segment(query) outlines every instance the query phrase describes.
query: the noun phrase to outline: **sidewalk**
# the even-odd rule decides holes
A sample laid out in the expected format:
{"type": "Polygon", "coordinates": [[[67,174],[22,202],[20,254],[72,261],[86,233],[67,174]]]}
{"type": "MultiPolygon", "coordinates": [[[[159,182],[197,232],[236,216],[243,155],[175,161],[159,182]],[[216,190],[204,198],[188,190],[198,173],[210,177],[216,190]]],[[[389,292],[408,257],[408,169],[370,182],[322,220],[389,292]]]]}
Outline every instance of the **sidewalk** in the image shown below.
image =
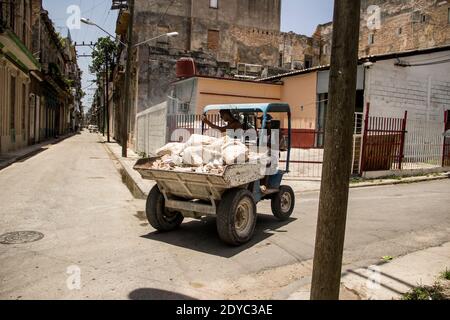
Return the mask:
{"type": "Polygon", "coordinates": [[[122,154],[122,147],[111,138],[111,143],[106,142],[106,137],[100,136],[104,144],[112,159],[119,163],[119,170],[122,176],[123,181],[131,191],[134,197],[141,199],[147,199],[148,194],[155,184],[155,182],[147,180],[142,179],[139,173],[133,169],[134,165],[141,158],[132,150],[128,148],[128,157],[123,159],[122,154]]]}
{"type": "MultiPolygon", "coordinates": [[[[349,269],[345,270],[341,279],[341,299],[346,300],[398,300],[402,298],[402,295],[409,291],[414,287],[423,285],[432,286],[435,282],[439,280],[439,275],[445,270],[450,268],[450,243],[446,243],[438,247],[434,247],[411,253],[401,257],[395,258],[391,261],[367,268],[349,269]]],[[[294,300],[309,300],[311,285],[308,283],[299,288],[296,292],[290,295],[287,299],[294,300]]]]}
{"type": "MultiPolygon", "coordinates": [[[[119,169],[125,183],[136,198],[145,199],[155,183],[151,181],[145,180],[132,168],[140,157],[134,152],[128,148],[128,158],[122,158],[121,153],[121,146],[111,139],[111,143],[106,143],[105,137],[101,136],[102,141],[104,141],[107,149],[113,159],[119,162],[120,166],[119,169]]],[[[357,188],[410,183],[422,182],[436,180],[449,179],[449,173],[443,173],[426,176],[412,177],[393,179],[378,179],[366,181],[364,180],[351,183],[350,188],[357,188]]],[[[301,179],[295,180],[291,178],[284,180],[284,184],[291,186],[296,193],[315,192],[320,191],[321,180],[301,179]]]]}
{"type": "Polygon", "coordinates": [[[46,150],[52,145],[56,144],[76,134],[75,133],[72,133],[56,138],[44,141],[44,142],[26,147],[22,149],[8,153],[0,154],[0,170],[4,169],[14,163],[22,160],[37,154],[46,150]]]}

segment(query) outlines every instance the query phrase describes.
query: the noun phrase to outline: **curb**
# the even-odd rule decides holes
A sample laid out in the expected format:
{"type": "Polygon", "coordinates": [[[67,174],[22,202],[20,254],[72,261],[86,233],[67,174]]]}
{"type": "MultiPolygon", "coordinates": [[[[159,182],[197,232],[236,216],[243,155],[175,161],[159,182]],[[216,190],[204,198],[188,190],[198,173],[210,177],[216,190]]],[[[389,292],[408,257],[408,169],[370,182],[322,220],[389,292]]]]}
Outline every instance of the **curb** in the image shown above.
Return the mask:
{"type": "MultiPolygon", "coordinates": [[[[374,183],[368,183],[364,182],[357,184],[350,185],[350,189],[360,189],[374,187],[389,186],[407,184],[411,184],[425,182],[437,181],[450,179],[450,176],[440,176],[438,177],[429,177],[417,178],[413,180],[408,180],[390,181],[374,183]]],[[[310,189],[312,190],[308,190],[300,192],[295,192],[295,194],[300,194],[320,192],[320,189],[310,189]]]]}
{"type": "Polygon", "coordinates": [[[350,188],[364,188],[380,186],[398,185],[405,184],[410,184],[424,182],[436,181],[450,179],[450,175],[445,175],[447,176],[426,177],[420,177],[413,179],[407,179],[395,181],[390,181],[375,183],[369,183],[363,182],[359,184],[355,184],[350,186],[350,188]]]}
{"type": "Polygon", "coordinates": [[[141,189],[139,185],[128,171],[126,166],[123,163],[120,158],[115,155],[113,151],[109,146],[105,139],[101,135],[100,141],[104,142],[105,149],[109,155],[112,160],[117,161],[117,169],[120,175],[121,175],[122,181],[127,187],[133,196],[133,197],[137,199],[146,200],[148,193],[141,189]]]}

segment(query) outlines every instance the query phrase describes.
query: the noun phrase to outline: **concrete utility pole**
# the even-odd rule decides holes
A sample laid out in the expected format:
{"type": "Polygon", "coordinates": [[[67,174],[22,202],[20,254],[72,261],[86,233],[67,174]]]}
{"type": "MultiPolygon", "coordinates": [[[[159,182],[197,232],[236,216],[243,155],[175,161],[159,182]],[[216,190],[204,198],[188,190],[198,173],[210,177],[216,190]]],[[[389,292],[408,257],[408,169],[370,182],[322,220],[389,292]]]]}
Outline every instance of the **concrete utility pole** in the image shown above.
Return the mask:
{"type": "Polygon", "coordinates": [[[134,14],[134,8],[135,0],[129,0],[130,19],[129,22],[127,38],[127,60],[126,64],[125,85],[125,101],[122,114],[123,114],[122,129],[122,157],[127,157],[128,133],[128,115],[131,108],[131,95],[130,91],[131,81],[132,54],[133,46],[133,36],[134,14]]]}
{"type": "Polygon", "coordinates": [[[311,295],[311,300],[335,300],[339,299],[340,284],[345,233],[352,157],[352,146],[353,126],[356,96],[357,67],[360,23],[360,1],[348,0],[335,0],[333,28],[333,38],[330,77],[329,100],[326,121],[324,162],[323,168],[315,251],[311,295]]]}
{"type": "Polygon", "coordinates": [[[106,104],[105,102],[106,108],[106,118],[107,138],[107,142],[110,143],[110,124],[109,105],[109,57],[109,53],[106,53],[105,58],[105,62],[106,72],[105,76],[106,82],[106,104]]]}
{"type": "Polygon", "coordinates": [[[103,105],[102,122],[102,133],[103,137],[105,136],[106,120],[106,69],[102,72],[103,80],[103,84],[102,82],[103,88],[103,105]]]}

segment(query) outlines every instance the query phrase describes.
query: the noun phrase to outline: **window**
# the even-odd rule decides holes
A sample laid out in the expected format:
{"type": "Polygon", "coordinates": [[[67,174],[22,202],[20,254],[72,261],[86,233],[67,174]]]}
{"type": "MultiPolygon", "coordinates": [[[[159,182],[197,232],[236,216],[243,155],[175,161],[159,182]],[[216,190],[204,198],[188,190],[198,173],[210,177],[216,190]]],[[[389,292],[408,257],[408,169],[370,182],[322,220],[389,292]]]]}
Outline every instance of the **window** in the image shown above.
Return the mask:
{"type": "Polygon", "coordinates": [[[215,30],[208,30],[208,35],[207,44],[208,50],[214,50],[212,51],[218,50],[219,46],[219,42],[220,36],[219,31],[215,30]]]}
{"type": "Polygon", "coordinates": [[[318,94],[317,115],[317,134],[315,138],[316,139],[315,144],[316,147],[321,148],[324,146],[324,136],[326,120],[326,114],[328,102],[328,93],[318,94]]]}
{"type": "Polygon", "coordinates": [[[421,22],[423,23],[427,22],[427,16],[424,14],[422,14],[421,17],[421,22]]]}
{"type": "Polygon", "coordinates": [[[218,0],[210,0],[210,8],[218,9],[218,0]]]}
{"type": "Polygon", "coordinates": [[[450,8],[448,8],[448,22],[450,25],[450,8]]]}
{"type": "Polygon", "coordinates": [[[397,36],[398,36],[402,35],[403,31],[402,27],[399,27],[397,30],[397,36]]]}
{"type": "Polygon", "coordinates": [[[368,43],[369,45],[373,45],[375,42],[375,35],[373,34],[369,34],[368,43]]]}
{"type": "Polygon", "coordinates": [[[305,54],[304,68],[307,69],[312,67],[312,60],[313,60],[312,56],[306,55],[305,54]]]}
{"type": "Polygon", "coordinates": [[[13,76],[11,76],[10,81],[10,130],[14,130],[15,128],[15,112],[16,92],[16,78],[13,76]]]}

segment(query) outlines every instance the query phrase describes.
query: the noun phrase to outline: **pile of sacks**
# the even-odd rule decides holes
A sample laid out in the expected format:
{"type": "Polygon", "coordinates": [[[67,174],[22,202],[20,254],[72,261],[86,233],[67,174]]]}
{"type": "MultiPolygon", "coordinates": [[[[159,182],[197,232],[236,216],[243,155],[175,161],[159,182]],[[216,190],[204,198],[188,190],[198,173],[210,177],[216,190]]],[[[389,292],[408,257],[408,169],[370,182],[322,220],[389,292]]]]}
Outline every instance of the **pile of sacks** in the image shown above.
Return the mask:
{"type": "Polygon", "coordinates": [[[240,163],[246,163],[249,159],[249,150],[241,141],[232,139],[227,136],[219,139],[207,136],[199,135],[192,135],[186,143],[170,143],[155,152],[161,159],[154,162],[152,169],[169,170],[174,170],[188,172],[215,174],[219,175],[224,173],[225,166],[240,163]]]}

